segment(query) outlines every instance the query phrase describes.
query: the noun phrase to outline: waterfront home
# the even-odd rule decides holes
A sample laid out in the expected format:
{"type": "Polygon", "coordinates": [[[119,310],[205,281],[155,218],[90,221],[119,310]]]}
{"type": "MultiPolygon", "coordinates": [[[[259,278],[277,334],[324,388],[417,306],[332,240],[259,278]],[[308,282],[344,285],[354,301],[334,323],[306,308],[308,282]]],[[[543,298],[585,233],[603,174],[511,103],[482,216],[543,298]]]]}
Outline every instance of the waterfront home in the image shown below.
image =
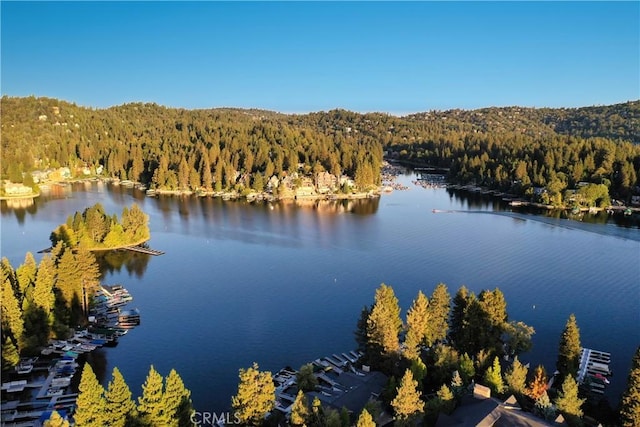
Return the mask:
{"type": "Polygon", "coordinates": [[[29,187],[26,186],[21,183],[14,183],[8,180],[4,180],[3,185],[4,193],[9,196],[27,196],[33,194],[33,190],[29,187]]]}

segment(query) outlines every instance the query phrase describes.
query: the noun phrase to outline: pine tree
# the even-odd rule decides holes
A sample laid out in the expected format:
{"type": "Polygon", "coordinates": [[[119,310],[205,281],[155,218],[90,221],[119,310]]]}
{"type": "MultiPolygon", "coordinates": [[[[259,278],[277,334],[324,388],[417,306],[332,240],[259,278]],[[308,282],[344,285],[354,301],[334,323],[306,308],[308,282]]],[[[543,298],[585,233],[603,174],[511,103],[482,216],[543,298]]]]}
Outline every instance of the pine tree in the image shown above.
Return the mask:
{"type": "Polygon", "coordinates": [[[76,402],[76,408],[74,416],[75,426],[80,427],[86,426],[89,427],[107,424],[108,416],[106,412],[106,403],[104,397],[104,389],[98,381],[90,365],[85,362],[79,386],[79,393],[76,402]]]}
{"type": "Polygon", "coordinates": [[[449,338],[457,350],[463,351],[462,342],[463,344],[466,314],[472,295],[463,284],[458,290],[453,299],[453,308],[452,308],[449,333],[449,338]]]}
{"type": "Polygon", "coordinates": [[[508,389],[513,393],[524,394],[526,390],[526,380],[528,372],[528,368],[526,366],[522,365],[517,356],[516,356],[511,367],[505,375],[505,379],[507,384],[508,389]]]}
{"type": "Polygon", "coordinates": [[[427,368],[421,358],[417,358],[412,360],[411,361],[410,369],[412,373],[414,379],[418,382],[418,386],[419,390],[422,390],[422,382],[427,374],[427,368]]]}
{"type": "Polygon", "coordinates": [[[17,365],[20,360],[20,356],[16,347],[13,342],[3,329],[2,334],[2,343],[1,348],[2,366],[2,370],[6,370],[11,368],[17,365]]]}
{"type": "Polygon", "coordinates": [[[504,386],[502,377],[501,372],[501,368],[498,356],[496,356],[491,367],[489,367],[485,373],[483,378],[487,386],[491,389],[493,393],[497,394],[501,394],[504,390],[504,386]]]}
{"type": "Polygon", "coordinates": [[[447,414],[449,414],[454,410],[455,406],[454,394],[452,392],[446,384],[443,384],[437,392],[436,394],[441,403],[441,411],[447,414]]]}
{"type": "Polygon", "coordinates": [[[469,384],[475,376],[475,369],[473,361],[467,353],[465,353],[460,356],[458,364],[460,374],[465,384],[469,384]]]}
{"type": "Polygon", "coordinates": [[[187,389],[178,373],[173,368],[165,379],[165,389],[163,397],[163,411],[166,421],[165,425],[178,427],[177,426],[182,425],[189,420],[192,408],[191,397],[191,392],[187,389]]]}
{"type": "Polygon", "coordinates": [[[117,367],[113,367],[112,378],[105,393],[106,409],[109,419],[108,425],[114,427],[124,427],[128,417],[134,416],[136,409],[135,403],[132,399],[132,394],[122,375],[117,367]]]}
{"type": "Polygon", "coordinates": [[[535,400],[534,412],[544,419],[550,421],[554,419],[556,414],[555,408],[550,400],[546,391],[543,391],[541,395],[535,400]]]}
{"type": "Polygon", "coordinates": [[[305,392],[314,390],[318,384],[318,380],[314,374],[314,368],[313,364],[309,363],[302,366],[296,375],[296,381],[299,389],[305,392]]]}
{"type": "Polygon", "coordinates": [[[24,325],[22,316],[22,312],[9,279],[7,278],[2,284],[1,316],[3,329],[10,331],[12,338],[15,344],[22,337],[24,329],[24,325]]]}
{"type": "Polygon", "coordinates": [[[534,377],[530,383],[527,391],[529,396],[536,401],[547,389],[547,381],[548,381],[545,369],[542,365],[538,365],[534,371],[534,377]]]}
{"type": "Polygon", "coordinates": [[[273,382],[271,373],[267,371],[260,373],[258,364],[254,362],[253,366],[247,369],[240,369],[239,375],[240,381],[238,388],[238,392],[232,399],[232,405],[237,415],[242,423],[255,425],[260,423],[264,416],[274,408],[275,404],[275,386],[273,382]]]}
{"type": "Polygon", "coordinates": [[[315,396],[312,402],[312,406],[311,417],[309,423],[310,426],[315,427],[324,427],[326,423],[324,411],[321,402],[317,396],[315,396]]]}
{"type": "Polygon", "coordinates": [[[439,283],[434,290],[429,300],[429,304],[427,308],[427,313],[428,323],[425,332],[425,339],[428,346],[432,346],[433,344],[446,338],[448,331],[448,322],[450,314],[450,308],[451,298],[449,293],[445,284],[439,283]]]}
{"type": "Polygon", "coordinates": [[[356,427],[376,427],[376,425],[372,417],[365,407],[362,411],[358,418],[356,425],[356,427]]]}
{"type": "Polygon", "coordinates": [[[561,390],[556,398],[555,403],[557,409],[565,414],[572,416],[581,417],[583,414],[581,407],[585,400],[578,397],[578,384],[570,374],[563,381],[561,390]]]}
{"type": "Polygon", "coordinates": [[[397,351],[399,347],[399,342],[398,335],[402,326],[402,322],[400,318],[400,310],[397,299],[392,288],[383,283],[376,291],[375,302],[368,319],[368,332],[369,342],[380,349],[380,353],[389,354],[397,351]]]}
{"type": "Polygon", "coordinates": [[[24,263],[20,265],[16,271],[17,280],[19,285],[19,292],[24,296],[26,292],[26,289],[30,286],[32,286],[35,280],[37,268],[36,262],[31,252],[26,252],[24,263]]]}
{"type": "Polygon", "coordinates": [[[155,370],[152,364],[147,376],[145,382],[142,386],[143,393],[138,400],[138,411],[142,419],[147,423],[154,425],[162,425],[165,421],[165,412],[163,396],[163,377],[155,370]]]}
{"type": "Polygon", "coordinates": [[[302,390],[299,390],[292,407],[291,418],[290,420],[292,425],[300,426],[305,425],[308,421],[310,414],[307,398],[302,390]]]}
{"type": "Polygon", "coordinates": [[[33,300],[35,304],[43,309],[46,313],[50,314],[53,310],[55,302],[55,296],[53,290],[55,282],[55,276],[56,274],[54,261],[51,256],[45,255],[41,260],[37,270],[33,295],[33,300]]]}
{"type": "Polygon", "coordinates": [[[414,380],[411,370],[407,369],[397,389],[397,394],[391,403],[397,420],[402,424],[406,423],[410,423],[413,419],[424,411],[424,402],[420,399],[420,394],[417,389],[417,381],[414,380]]]}
{"type": "Polygon", "coordinates": [[[65,419],[63,419],[61,415],[55,410],[53,410],[50,415],[48,419],[43,423],[43,427],[69,427],[69,421],[65,419]]]}
{"type": "Polygon", "coordinates": [[[458,370],[456,370],[452,375],[451,386],[450,388],[454,395],[460,397],[464,392],[464,384],[461,376],[460,375],[458,370]]]}
{"type": "Polygon", "coordinates": [[[428,313],[427,311],[429,302],[424,294],[420,290],[417,297],[413,302],[407,313],[407,331],[405,341],[405,347],[404,354],[407,359],[413,360],[419,358],[420,352],[420,345],[426,341],[426,334],[428,326],[428,313]]]}
{"type": "Polygon", "coordinates": [[[507,320],[506,302],[503,293],[497,288],[492,291],[487,290],[483,290],[478,297],[478,301],[481,312],[481,318],[474,322],[474,325],[478,326],[480,334],[479,348],[490,350],[496,354],[502,354],[503,350],[501,339],[507,320]]]}
{"type": "Polygon", "coordinates": [[[505,323],[505,332],[507,336],[506,342],[507,352],[511,357],[530,350],[532,346],[532,342],[531,338],[535,331],[533,327],[527,325],[523,322],[520,321],[516,322],[512,321],[512,322],[505,323]]]}
{"type": "Polygon", "coordinates": [[[57,263],[57,276],[56,287],[60,292],[68,308],[76,296],[80,302],[81,298],[82,283],[78,272],[78,268],[76,260],[71,250],[66,249],[62,254],[57,263]]]}
{"type": "Polygon", "coordinates": [[[100,284],[100,271],[95,256],[89,251],[84,248],[80,247],[76,250],[75,256],[78,276],[80,281],[77,292],[81,302],[83,297],[87,300],[82,303],[84,304],[88,304],[89,295],[92,295],[98,288],[100,284]]]}
{"type": "Polygon", "coordinates": [[[366,354],[368,351],[369,344],[367,332],[367,328],[368,320],[371,308],[365,305],[362,310],[359,318],[357,324],[356,331],[354,332],[358,350],[366,354]]]}
{"type": "Polygon", "coordinates": [[[620,410],[620,417],[623,427],[632,427],[640,425],[640,345],[636,351],[633,358],[627,381],[627,386],[622,396],[620,410]]]}
{"type": "Polygon", "coordinates": [[[576,376],[578,371],[580,359],[581,346],[579,329],[574,314],[571,314],[568,319],[560,339],[559,351],[557,363],[557,368],[562,378],[569,375],[576,376]]]}

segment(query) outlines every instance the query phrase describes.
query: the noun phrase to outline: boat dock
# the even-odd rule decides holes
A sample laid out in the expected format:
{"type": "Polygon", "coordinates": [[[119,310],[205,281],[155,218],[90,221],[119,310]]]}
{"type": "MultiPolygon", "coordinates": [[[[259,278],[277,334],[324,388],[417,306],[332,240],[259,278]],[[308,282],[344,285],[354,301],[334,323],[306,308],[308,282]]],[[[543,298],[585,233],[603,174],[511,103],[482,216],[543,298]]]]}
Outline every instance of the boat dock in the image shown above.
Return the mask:
{"type": "Polygon", "coordinates": [[[122,249],[146,254],[156,256],[163,255],[165,252],[148,248],[147,248],[140,246],[129,246],[122,248],[122,249]]]}
{"type": "Polygon", "coordinates": [[[612,354],[592,349],[582,348],[581,351],[580,364],[578,372],[578,383],[588,385],[592,393],[599,394],[604,394],[605,386],[610,383],[608,378],[612,375],[609,366],[612,354]]]}

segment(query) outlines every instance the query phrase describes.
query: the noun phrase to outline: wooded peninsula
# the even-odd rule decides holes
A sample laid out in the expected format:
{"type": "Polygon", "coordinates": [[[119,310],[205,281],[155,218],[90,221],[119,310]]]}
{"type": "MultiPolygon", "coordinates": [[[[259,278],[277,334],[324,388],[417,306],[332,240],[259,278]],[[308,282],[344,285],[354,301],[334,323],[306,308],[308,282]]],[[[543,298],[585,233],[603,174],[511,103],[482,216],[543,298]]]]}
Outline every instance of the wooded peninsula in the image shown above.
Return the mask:
{"type": "Polygon", "coordinates": [[[311,195],[341,195],[366,194],[379,189],[381,165],[385,156],[413,166],[432,166],[447,169],[449,183],[476,185],[524,197],[532,201],[560,207],[573,204],[604,207],[617,200],[629,206],[640,193],[640,100],[606,106],[565,109],[508,107],[473,110],[432,111],[400,117],[382,113],[358,113],[342,110],[304,114],[284,114],[268,111],[225,108],[196,110],[163,107],[156,104],[133,103],[104,109],[87,108],[56,99],[31,97],[17,98],[4,96],[1,101],[3,116],[2,128],[3,160],[0,170],[4,179],[29,186],[49,169],[65,167],[71,177],[99,176],[143,183],[153,190],[202,194],[230,193],[245,196],[254,193],[267,193],[277,198],[311,195]]]}

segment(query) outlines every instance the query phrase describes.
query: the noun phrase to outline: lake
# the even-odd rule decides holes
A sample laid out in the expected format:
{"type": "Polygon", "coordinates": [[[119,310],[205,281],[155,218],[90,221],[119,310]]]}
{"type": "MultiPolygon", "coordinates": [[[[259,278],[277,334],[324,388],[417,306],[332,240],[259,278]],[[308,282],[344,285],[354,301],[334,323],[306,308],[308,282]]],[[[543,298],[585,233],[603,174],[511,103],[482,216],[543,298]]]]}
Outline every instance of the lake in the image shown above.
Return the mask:
{"type": "Polygon", "coordinates": [[[140,309],[143,323],[121,339],[117,347],[94,352],[89,358],[105,386],[114,366],[118,366],[135,395],[139,395],[151,363],[164,376],[174,367],[190,390],[197,411],[220,411],[227,409],[237,389],[238,369],[257,361],[262,369],[276,371],[288,365],[295,368],[316,358],[356,348],[353,334],[362,306],[372,304],[375,290],[382,282],[393,286],[404,314],[421,288],[428,296],[439,281],[447,284],[452,297],[462,283],[475,292],[499,287],[505,295],[510,319],[521,320],[535,328],[534,349],[520,358],[526,362],[541,363],[553,373],[560,334],[570,313],[576,313],[583,346],[612,353],[613,378],[606,395],[615,403],[625,386],[631,358],[640,341],[640,229],[622,226],[602,218],[589,223],[509,211],[500,202],[455,194],[443,188],[422,188],[412,184],[413,174],[398,177],[410,189],[382,195],[379,199],[342,202],[253,204],[208,198],[182,197],[147,198],[137,190],[94,183],[79,184],[39,198],[30,207],[10,208],[2,201],[2,252],[16,269],[27,251],[35,252],[49,246],[48,234],[70,214],[100,201],[107,212],[121,214],[123,206],[137,203],[150,217],[151,247],[167,253],[156,258],[143,255],[114,257],[102,283],[125,285],[135,298],[131,305],[140,309]],[[433,209],[454,211],[434,214],[433,209]]]}

